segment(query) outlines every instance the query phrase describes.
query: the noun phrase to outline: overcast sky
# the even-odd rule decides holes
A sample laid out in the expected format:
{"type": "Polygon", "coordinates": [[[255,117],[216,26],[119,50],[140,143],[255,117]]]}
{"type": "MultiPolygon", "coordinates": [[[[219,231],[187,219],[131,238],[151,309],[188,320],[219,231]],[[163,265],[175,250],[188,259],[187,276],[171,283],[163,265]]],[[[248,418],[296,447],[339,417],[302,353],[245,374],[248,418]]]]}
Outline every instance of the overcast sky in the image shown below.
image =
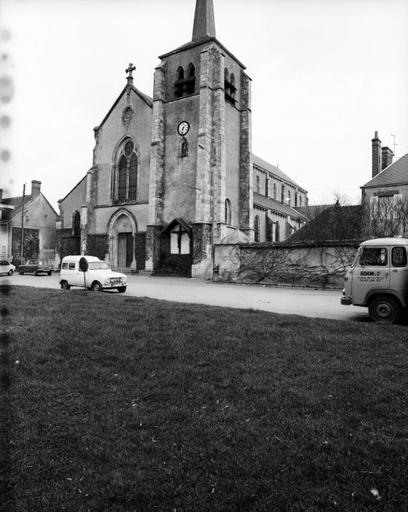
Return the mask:
{"type": "MultiPolygon", "coordinates": [[[[252,102],[253,152],[281,169],[309,192],[310,204],[332,202],[334,192],[344,194],[353,202],[358,201],[361,186],[371,178],[371,139],[377,129],[384,146],[395,147],[397,158],[408,152],[408,0],[214,0],[217,38],[245,65],[252,80],[252,102]]],[[[42,181],[42,190],[53,206],[71,190],[92,165],[93,127],[100,123],[126,83],[125,69],[130,61],[136,65],[134,84],[143,92],[152,97],[153,73],[161,55],[191,40],[195,0],[0,0],[2,98],[0,120],[1,185],[8,195],[20,195],[23,184],[35,179],[42,181]],[[12,77],[15,92],[9,103],[4,97],[8,90],[4,77],[12,77]],[[8,127],[6,116],[12,119],[8,127]]]]}

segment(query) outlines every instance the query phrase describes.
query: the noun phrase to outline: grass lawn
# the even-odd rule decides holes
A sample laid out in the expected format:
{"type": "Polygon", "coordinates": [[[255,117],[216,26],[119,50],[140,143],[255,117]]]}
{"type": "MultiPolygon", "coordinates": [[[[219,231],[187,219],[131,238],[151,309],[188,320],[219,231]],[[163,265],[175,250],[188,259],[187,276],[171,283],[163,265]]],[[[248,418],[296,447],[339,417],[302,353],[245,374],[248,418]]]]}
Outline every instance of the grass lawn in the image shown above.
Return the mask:
{"type": "Polygon", "coordinates": [[[115,294],[14,287],[2,296],[1,344],[0,457],[0,510],[9,512],[104,511],[321,511],[408,510],[408,327],[312,319],[252,311],[170,303],[115,294]]]}

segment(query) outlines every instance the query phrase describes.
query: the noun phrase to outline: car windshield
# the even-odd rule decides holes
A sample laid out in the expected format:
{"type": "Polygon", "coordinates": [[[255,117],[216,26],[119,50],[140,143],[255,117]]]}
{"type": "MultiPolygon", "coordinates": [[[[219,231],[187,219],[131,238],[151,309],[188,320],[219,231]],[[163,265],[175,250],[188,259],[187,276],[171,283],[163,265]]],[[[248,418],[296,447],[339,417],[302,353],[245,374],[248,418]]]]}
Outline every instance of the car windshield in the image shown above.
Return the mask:
{"type": "Polygon", "coordinates": [[[106,262],[100,261],[96,262],[89,262],[88,265],[88,269],[91,270],[110,270],[110,269],[106,262]]]}

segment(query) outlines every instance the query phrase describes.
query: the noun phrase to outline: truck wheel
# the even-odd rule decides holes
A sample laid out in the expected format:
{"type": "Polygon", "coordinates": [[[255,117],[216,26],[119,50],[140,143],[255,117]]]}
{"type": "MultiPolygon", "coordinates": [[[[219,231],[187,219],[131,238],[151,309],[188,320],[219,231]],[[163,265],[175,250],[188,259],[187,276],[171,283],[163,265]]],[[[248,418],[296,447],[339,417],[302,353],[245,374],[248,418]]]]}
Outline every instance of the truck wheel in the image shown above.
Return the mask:
{"type": "Polygon", "coordinates": [[[23,275],[25,273],[21,270],[19,270],[19,275],[23,275]]]}
{"type": "Polygon", "coordinates": [[[91,289],[93,291],[99,292],[102,291],[102,285],[98,281],[94,281],[92,284],[91,289]]]}
{"type": "Polygon", "coordinates": [[[70,288],[70,286],[67,281],[63,281],[59,284],[61,285],[61,289],[69,290],[70,288]]]}
{"type": "Polygon", "coordinates": [[[401,319],[402,309],[400,303],[396,298],[392,296],[388,296],[384,295],[375,297],[369,304],[369,313],[371,318],[374,322],[381,321],[387,321],[393,323],[397,322],[401,319]]]}

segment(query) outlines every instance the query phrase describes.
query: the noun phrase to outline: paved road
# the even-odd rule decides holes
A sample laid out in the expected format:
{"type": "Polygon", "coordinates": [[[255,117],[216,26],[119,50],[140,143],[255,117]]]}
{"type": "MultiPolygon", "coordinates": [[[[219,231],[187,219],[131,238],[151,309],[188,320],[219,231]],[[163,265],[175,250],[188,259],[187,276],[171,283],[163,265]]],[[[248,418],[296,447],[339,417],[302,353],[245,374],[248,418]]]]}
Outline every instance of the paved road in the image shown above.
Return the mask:
{"type": "MultiPolygon", "coordinates": [[[[340,305],[341,291],[330,291],[269,287],[256,285],[244,285],[220,283],[213,283],[194,279],[180,278],[138,276],[128,275],[128,282],[127,295],[152,298],[171,301],[233,307],[238,308],[249,308],[285,314],[296,314],[304,316],[345,320],[368,321],[368,312],[367,308],[340,305]]],[[[0,277],[1,282],[8,281],[9,284],[59,289],[58,273],[51,276],[14,275],[10,278],[0,277]]]]}

